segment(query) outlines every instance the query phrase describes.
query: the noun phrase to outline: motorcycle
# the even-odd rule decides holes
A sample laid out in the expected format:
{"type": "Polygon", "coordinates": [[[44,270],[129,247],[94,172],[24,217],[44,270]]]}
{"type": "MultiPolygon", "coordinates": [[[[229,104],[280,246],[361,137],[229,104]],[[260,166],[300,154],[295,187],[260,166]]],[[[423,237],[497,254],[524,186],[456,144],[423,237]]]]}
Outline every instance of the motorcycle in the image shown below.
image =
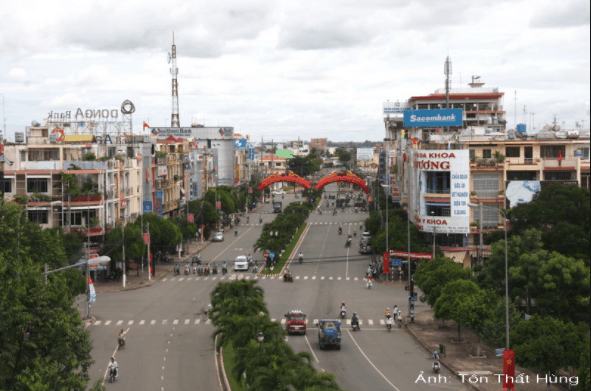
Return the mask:
{"type": "Polygon", "coordinates": [[[358,213],[358,208],[355,208],[355,213],[358,213]]]}
{"type": "Polygon", "coordinates": [[[352,324],[352,329],[353,331],[360,330],[360,327],[358,321],[352,321],[351,326],[352,324]]]}
{"type": "Polygon", "coordinates": [[[293,277],[289,274],[284,274],[283,279],[284,282],[293,282],[293,277]]]}
{"type": "Polygon", "coordinates": [[[303,263],[303,257],[301,256],[299,256],[299,262],[300,264],[303,263]]]}
{"type": "Polygon", "coordinates": [[[319,215],[322,215],[322,211],[319,209],[318,213],[319,211],[319,215]]]}
{"type": "Polygon", "coordinates": [[[198,275],[201,276],[204,274],[204,268],[201,266],[199,266],[198,271],[198,275]]]}
{"type": "Polygon", "coordinates": [[[340,236],[342,233],[342,228],[339,227],[338,232],[340,236]]]}
{"type": "Polygon", "coordinates": [[[185,267],[184,271],[184,275],[189,275],[190,273],[190,269],[188,264],[186,264],[185,267]]]}
{"type": "Polygon", "coordinates": [[[109,377],[110,375],[110,382],[113,383],[117,376],[116,377],[116,372],[117,372],[115,368],[111,368],[109,372],[110,373],[109,377]]]}
{"type": "Polygon", "coordinates": [[[235,230],[235,236],[238,236],[238,232],[239,231],[235,230]]]}
{"type": "Polygon", "coordinates": [[[222,274],[225,275],[228,271],[226,266],[222,266],[222,274]]]}
{"type": "Polygon", "coordinates": [[[333,216],[337,214],[337,211],[335,211],[337,210],[333,211],[333,216]]]}
{"type": "Polygon", "coordinates": [[[367,281],[366,285],[368,289],[371,289],[372,285],[372,282],[370,278],[368,278],[367,281]]]}
{"type": "Polygon", "coordinates": [[[402,326],[402,318],[403,317],[399,316],[397,318],[398,327],[401,328],[402,326]]]}
{"type": "Polygon", "coordinates": [[[346,317],[346,310],[343,310],[343,308],[340,312],[340,317],[343,319],[347,318],[346,317]]]}
{"type": "Polygon", "coordinates": [[[210,275],[210,271],[209,266],[206,266],[204,270],[204,275],[206,275],[206,276],[210,275]]]}
{"type": "Polygon", "coordinates": [[[410,314],[411,322],[414,322],[414,308],[411,308],[410,310],[410,314]]]}
{"type": "Polygon", "coordinates": [[[282,195],[282,199],[286,198],[285,197],[285,195],[282,195]]]}
{"type": "Polygon", "coordinates": [[[433,370],[436,375],[440,370],[440,362],[438,361],[434,361],[433,366],[433,370]]]}
{"type": "Polygon", "coordinates": [[[256,263],[253,268],[252,272],[256,274],[258,271],[258,267],[256,263]]]}
{"type": "Polygon", "coordinates": [[[175,266],[174,270],[174,274],[173,274],[174,276],[179,275],[180,275],[180,268],[177,266],[179,265],[175,266]]]}
{"type": "Polygon", "coordinates": [[[125,346],[125,340],[121,338],[118,338],[118,349],[120,350],[124,348],[125,346]]]}
{"type": "Polygon", "coordinates": [[[212,274],[214,275],[218,274],[218,269],[217,265],[214,264],[213,268],[212,269],[212,274]]]}
{"type": "Polygon", "coordinates": [[[358,232],[354,231],[354,237],[356,237],[357,233],[358,232]]]}
{"type": "Polygon", "coordinates": [[[192,270],[193,274],[196,274],[197,270],[196,264],[195,266],[194,264],[192,270]]]}
{"type": "Polygon", "coordinates": [[[351,245],[351,239],[348,239],[346,243],[346,247],[350,247],[351,245]]]}
{"type": "Polygon", "coordinates": [[[262,224],[262,218],[259,218],[259,224],[262,224]]]}
{"type": "Polygon", "coordinates": [[[386,321],[387,330],[390,331],[392,327],[392,321],[391,317],[388,317],[386,321]]]}

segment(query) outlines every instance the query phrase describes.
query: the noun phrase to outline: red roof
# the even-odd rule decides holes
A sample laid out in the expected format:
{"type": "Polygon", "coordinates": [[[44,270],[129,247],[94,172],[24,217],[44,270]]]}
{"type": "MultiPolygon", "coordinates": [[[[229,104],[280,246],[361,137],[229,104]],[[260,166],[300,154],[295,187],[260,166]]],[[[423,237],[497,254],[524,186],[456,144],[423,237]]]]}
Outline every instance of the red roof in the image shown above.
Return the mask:
{"type": "Polygon", "coordinates": [[[269,154],[266,156],[261,158],[261,160],[270,160],[281,161],[285,161],[288,159],[280,157],[279,157],[274,154],[269,154]]]}
{"type": "MultiPolygon", "coordinates": [[[[455,93],[457,94],[450,93],[450,99],[497,99],[503,97],[504,93],[455,93]]],[[[426,96],[414,96],[409,100],[440,100],[446,98],[446,94],[433,94],[426,96]]]]}

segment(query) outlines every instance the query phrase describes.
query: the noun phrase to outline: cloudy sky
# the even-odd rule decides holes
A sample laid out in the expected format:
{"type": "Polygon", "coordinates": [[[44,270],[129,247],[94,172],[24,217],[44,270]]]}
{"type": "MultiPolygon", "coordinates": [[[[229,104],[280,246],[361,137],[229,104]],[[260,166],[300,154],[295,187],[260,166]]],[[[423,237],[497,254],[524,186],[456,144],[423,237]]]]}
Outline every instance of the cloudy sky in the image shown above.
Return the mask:
{"type": "Polygon", "coordinates": [[[382,103],[430,93],[444,86],[443,62],[448,54],[453,62],[452,87],[466,86],[471,75],[480,75],[487,86],[496,86],[506,93],[504,102],[510,127],[514,127],[514,95],[517,90],[518,122],[523,122],[523,105],[533,116],[537,128],[551,121],[554,115],[570,129],[577,121],[589,126],[590,16],[589,0],[452,0],[225,0],[217,1],[87,0],[4,1],[0,10],[0,92],[4,96],[9,140],[33,120],[43,121],[49,112],[83,109],[117,109],[126,98],[135,103],[134,128],[140,132],[143,120],[154,126],[170,125],[171,101],[171,80],[167,58],[174,30],[177,53],[181,127],[193,122],[236,127],[235,131],[256,138],[282,140],[325,136],[333,140],[378,140],[384,138],[382,103]]]}

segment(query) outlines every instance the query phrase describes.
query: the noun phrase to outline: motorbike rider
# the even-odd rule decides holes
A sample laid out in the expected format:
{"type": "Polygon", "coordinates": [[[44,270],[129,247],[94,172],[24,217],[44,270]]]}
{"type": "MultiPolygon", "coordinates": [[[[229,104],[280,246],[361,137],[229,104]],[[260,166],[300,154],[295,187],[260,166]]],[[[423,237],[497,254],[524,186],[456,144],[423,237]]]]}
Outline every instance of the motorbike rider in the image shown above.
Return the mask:
{"type": "Polygon", "coordinates": [[[249,223],[249,216],[247,216],[247,223],[249,223]]]}
{"type": "Polygon", "coordinates": [[[359,318],[356,312],[354,312],[352,318],[351,317],[351,322],[352,326],[358,326],[356,327],[360,330],[359,322],[359,318]]]}
{"type": "Polygon", "coordinates": [[[340,309],[341,311],[345,311],[346,312],[347,307],[344,301],[341,304],[340,309]]]}
{"type": "Polygon", "coordinates": [[[302,260],[303,260],[303,254],[300,250],[300,252],[298,256],[299,259],[302,260]]]}
{"type": "Polygon", "coordinates": [[[392,312],[395,318],[398,315],[399,311],[400,310],[398,308],[396,304],[393,308],[392,312]]]}
{"type": "Polygon", "coordinates": [[[120,348],[125,346],[125,342],[126,334],[124,330],[122,328],[118,336],[118,343],[120,348]]]}
{"type": "Polygon", "coordinates": [[[178,263],[176,265],[175,263],[174,270],[174,275],[180,275],[180,267],[178,263]]]}
{"type": "Polygon", "coordinates": [[[392,316],[390,311],[388,307],[385,312],[385,317],[388,319],[392,316]]]}
{"type": "Polygon", "coordinates": [[[252,265],[253,259],[250,253],[247,255],[247,259],[249,266],[252,265]]]}
{"type": "Polygon", "coordinates": [[[286,280],[291,279],[291,273],[288,268],[287,270],[286,268],[284,275],[284,280],[286,280]]]}
{"type": "Polygon", "coordinates": [[[342,232],[342,226],[339,226],[338,230],[340,235],[342,232]]]}
{"type": "Polygon", "coordinates": [[[372,270],[371,265],[369,265],[367,270],[366,272],[366,276],[371,276],[372,274],[372,270]]]}
{"type": "Polygon", "coordinates": [[[357,229],[355,228],[354,227],[354,232],[353,233],[356,238],[357,233],[357,229]]]}
{"type": "Polygon", "coordinates": [[[222,271],[223,269],[226,273],[227,271],[227,264],[225,260],[222,265],[222,271]]]}
{"type": "Polygon", "coordinates": [[[117,362],[116,362],[114,357],[111,357],[110,363],[108,365],[109,370],[115,369],[115,378],[119,377],[118,376],[118,366],[117,362]]]}
{"type": "Polygon", "coordinates": [[[190,263],[186,263],[185,265],[185,269],[184,273],[187,274],[189,274],[190,269],[189,264],[190,263]]]}
{"type": "Polygon", "coordinates": [[[238,234],[238,230],[236,226],[235,231],[235,236],[239,235],[238,234]]]}
{"type": "Polygon", "coordinates": [[[259,219],[259,223],[262,223],[262,217],[260,214],[259,219]]]}

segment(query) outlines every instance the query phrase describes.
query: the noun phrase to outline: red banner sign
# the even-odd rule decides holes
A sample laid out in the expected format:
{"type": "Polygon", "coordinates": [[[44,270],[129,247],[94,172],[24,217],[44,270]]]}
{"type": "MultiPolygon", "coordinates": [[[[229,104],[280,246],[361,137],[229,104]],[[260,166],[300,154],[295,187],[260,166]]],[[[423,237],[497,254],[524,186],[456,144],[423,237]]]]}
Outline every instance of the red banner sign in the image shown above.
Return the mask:
{"type": "Polygon", "coordinates": [[[248,189],[248,193],[251,194],[252,194],[253,191],[251,187],[248,189]]]}
{"type": "Polygon", "coordinates": [[[144,233],[143,236],[144,241],[146,245],[149,244],[150,240],[150,234],[148,233],[144,233]]]}
{"type": "MultiPolygon", "coordinates": [[[[428,260],[432,259],[432,254],[422,253],[410,253],[410,258],[413,259],[423,259],[428,260]]],[[[391,257],[402,258],[407,258],[408,256],[408,252],[390,250],[390,255],[391,257]]]]}
{"type": "Polygon", "coordinates": [[[188,222],[193,223],[194,221],[194,214],[188,214],[188,222]]]}
{"type": "Polygon", "coordinates": [[[217,201],[219,202],[216,202],[216,207],[217,209],[221,209],[221,202],[217,201]]]}
{"type": "Polygon", "coordinates": [[[386,253],[383,253],[383,272],[387,274],[388,272],[389,274],[390,260],[387,252],[384,252],[386,253]]]}
{"type": "Polygon", "coordinates": [[[514,384],[515,372],[515,350],[503,350],[503,371],[504,375],[503,384],[503,390],[515,390],[514,384]]]}

